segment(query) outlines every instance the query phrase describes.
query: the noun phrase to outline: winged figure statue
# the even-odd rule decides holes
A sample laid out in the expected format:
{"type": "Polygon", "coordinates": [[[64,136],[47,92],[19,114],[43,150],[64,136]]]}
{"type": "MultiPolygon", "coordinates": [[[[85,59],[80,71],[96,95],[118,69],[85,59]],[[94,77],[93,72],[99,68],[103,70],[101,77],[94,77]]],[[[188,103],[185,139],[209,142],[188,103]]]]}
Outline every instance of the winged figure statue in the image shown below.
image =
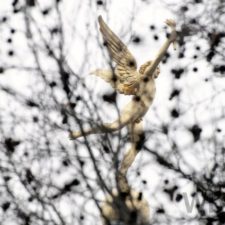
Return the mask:
{"type": "MultiPolygon", "coordinates": [[[[110,83],[112,87],[122,94],[129,95],[135,95],[138,91],[140,80],[144,73],[147,67],[151,65],[151,61],[148,61],[142,65],[137,72],[137,63],[134,57],[127,47],[119,38],[108,26],[103,20],[102,16],[98,16],[98,21],[100,26],[100,30],[103,36],[104,44],[107,48],[108,51],[111,58],[116,64],[115,68],[114,70],[110,69],[98,69],[90,73],[96,75],[100,77],[106,81],[106,82],[110,83]]],[[[157,67],[154,76],[157,77],[160,72],[159,67],[157,67]]]]}
{"type": "Polygon", "coordinates": [[[132,124],[139,123],[147,112],[154,100],[156,90],[155,81],[159,73],[159,68],[158,66],[163,57],[166,53],[170,45],[173,44],[175,49],[175,43],[177,35],[176,30],[176,23],[171,19],[166,20],[166,24],[171,28],[171,33],[162,46],[154,59],[143,64],[137,72],[137,65],[136,61],[126,46],[110,29],[99,15],[98,19],[100,26],[100,31],[101,31],[109,53],[111,58],[117,63],[114,71],[99,69],[92,73],[96,75],[108,82],[119,92],[128,95],[134,95],[131,101],[124,106],[118,119],[111,123],[104,123],[88,129],[84,130],[82,126],[80,131],[73,131],[69,134],[70,139],[75,139],[92,134],[103,133],[109,133],[121,129],[125,126],[132,124]]]}

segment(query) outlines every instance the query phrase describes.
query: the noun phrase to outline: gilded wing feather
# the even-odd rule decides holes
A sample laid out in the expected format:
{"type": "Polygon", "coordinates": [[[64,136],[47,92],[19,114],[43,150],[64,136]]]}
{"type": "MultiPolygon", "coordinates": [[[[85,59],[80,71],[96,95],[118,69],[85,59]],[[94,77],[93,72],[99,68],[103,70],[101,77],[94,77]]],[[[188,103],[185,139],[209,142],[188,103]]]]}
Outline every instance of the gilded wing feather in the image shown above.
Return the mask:
{"type": "MultiPolygon", "coordinates": [[[[139,80],[134,78],[133,74],[131,75],[130,75],[128,70],[125,75],[126,76],[121,76],[119,80],[115,74],[117,73],[111,70],[103,69],[98,69],[96,70],[91,72],[90,74],[93,74],[101,78],[107,82],[111,84],[111,86],[119,92],[119,93],[127,95],[135,95],[138,87],[138,84],[139,80]]],[[[135,76],[138,77],[138,75],[135,76]]],[[[122,74],[121,71],[120,73],[122,74]]],[[[134,73],[133,71],[132,73],[134,73]]]]}
{"type": "Polygon", "coordinates": [[[137,64],[135,59],[128,49],[127,47],[116,35],[108,26],[103,20],[101,16],[99,16],[98,19],[100,27],[100,30],[103,36],[103,39],[105,43],[110,56],[116,63],[117,64],[115,68],[114,73],[112,73],[112,78],[110,81],[108,75],[107,78],[104,78],[104,75],[101,70],[95,70],[97,71],[92,73],[95,74],[111,84],[113,88],[114,88],[121,93],[128,95],[132,95],[135,94],[137,89],[139,85],[140,75],[136,70],[137,68],[137,64]]]}
{"type": "Polygon", "coordinates": [[[110,55],[115,62],[119,65],[125,67],[129,68],[127,69],[136,70],[137,68],[137,64],[135,59],[128,49],[127,47],[119,38],[108,26],[104,21],[100,15],[98,18],[98,19],[100,27],[100,30],[103,36],[105,43],[110,55]]]}

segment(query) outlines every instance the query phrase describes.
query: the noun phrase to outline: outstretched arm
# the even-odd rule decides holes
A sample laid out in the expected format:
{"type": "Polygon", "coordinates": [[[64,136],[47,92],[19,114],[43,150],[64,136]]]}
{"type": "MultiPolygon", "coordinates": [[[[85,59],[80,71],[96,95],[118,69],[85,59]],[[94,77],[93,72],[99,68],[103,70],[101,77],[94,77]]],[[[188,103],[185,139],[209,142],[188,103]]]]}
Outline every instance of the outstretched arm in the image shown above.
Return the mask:
{"type": "Polygon", "coordinates": [[[159,51],[159,52],[156,57],[152,62],[150,67],[146,70],[145,75],[146,76],[152,76],[152,75],[156,69],[166,52],[172,42],[175,50],[175,43],[177,35],[176,30],[176,25],[175,21],[167,19],[165,23],[172,29],[172,31],[169,38],[166,41],[159,51]]]}

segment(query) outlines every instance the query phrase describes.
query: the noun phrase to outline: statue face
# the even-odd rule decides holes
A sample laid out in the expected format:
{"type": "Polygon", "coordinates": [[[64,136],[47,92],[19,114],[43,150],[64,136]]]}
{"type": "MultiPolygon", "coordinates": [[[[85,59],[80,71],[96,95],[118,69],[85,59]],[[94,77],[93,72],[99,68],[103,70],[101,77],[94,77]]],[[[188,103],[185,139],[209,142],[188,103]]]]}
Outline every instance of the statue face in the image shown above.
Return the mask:
{"type": "Polygon", "coordinates": [[[160,72],[160,68],[158,67],[157,67],[155,72],[153,76],[154,76],[154,80],[155,79],[159,76],[160,72]]]}
{"type": "MultiPolygon", "coordinates": [[[[142,65],[139,71],[141,74],[145,74],[146,70],[151,66],[152,61],[147,61],[146,63],[142,65]]],[[[160,72],[160,69],[161,68],[157,67],[155,73],[154,72],[153,77],[155,80],[158,76],[160,72]]]]}

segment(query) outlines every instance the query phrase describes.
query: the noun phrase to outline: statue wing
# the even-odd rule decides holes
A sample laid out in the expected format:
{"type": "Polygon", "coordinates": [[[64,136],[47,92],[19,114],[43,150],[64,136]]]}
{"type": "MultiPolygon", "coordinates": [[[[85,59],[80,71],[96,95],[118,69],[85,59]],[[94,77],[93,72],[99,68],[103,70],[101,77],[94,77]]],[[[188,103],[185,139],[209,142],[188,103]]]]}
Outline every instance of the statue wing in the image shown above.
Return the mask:
{"type": "Polygon", "coordinates": [[[100,30],[102,34],[104,42],[111,58],[116,64],[115,70],[109,75],[110,73],[107,74],[107,79],[104,79],[104,75],[100,74],[101,70],[95,70],[99,72],[92,72],[95,74],[111,84],[115,89],[121,93],[129,95],[134,95],[139,84],[140,75],[137,71],[137,64],[135,59],[126,46],[108,26],[104,21],[101,16],[100,17],[99,15],[98,20],[100,26],[100,30]]]}

